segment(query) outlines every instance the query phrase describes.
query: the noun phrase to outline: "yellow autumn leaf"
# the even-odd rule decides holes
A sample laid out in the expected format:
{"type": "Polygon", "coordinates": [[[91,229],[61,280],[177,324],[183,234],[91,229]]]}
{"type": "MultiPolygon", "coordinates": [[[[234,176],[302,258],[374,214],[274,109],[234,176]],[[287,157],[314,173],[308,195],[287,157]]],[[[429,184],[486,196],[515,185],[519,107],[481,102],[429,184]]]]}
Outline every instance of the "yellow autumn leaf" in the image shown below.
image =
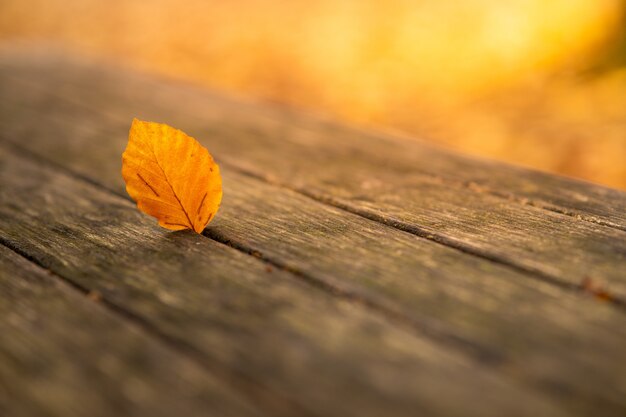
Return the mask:
{"type": "Polygon", "coordinates": [[[126,183],[126,191],[136,202],[139,209],[157,219],[160,226],[172,230],[191,229],[200,234],[217,212],[222,198],[222,182],[219,168],[208,151],[198,141],[179,130],[164,124],[142,121],[134,119],[131,126],[128,143],[122,157],[122,175],[126,183]]]}

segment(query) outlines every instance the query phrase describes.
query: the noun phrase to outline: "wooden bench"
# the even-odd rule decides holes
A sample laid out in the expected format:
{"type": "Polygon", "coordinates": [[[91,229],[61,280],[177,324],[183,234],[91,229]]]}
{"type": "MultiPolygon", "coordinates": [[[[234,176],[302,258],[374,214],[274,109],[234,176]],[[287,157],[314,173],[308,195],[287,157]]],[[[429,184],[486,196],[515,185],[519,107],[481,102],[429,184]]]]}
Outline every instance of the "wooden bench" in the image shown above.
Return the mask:
{"type": "Polygon", "coordinates": [[[385,416],[626,416],[626,193],[565,178],[465,156],[387,134],[360,130],[287,108],[244,101],[175,81],[150,77],[101,61],[89,61],[50,48],[3,48],[0,55],[0,416],[385,416]],[[139,212],[126,193],[119,169],[132,117],[171,124],[195,137],[211,151],[224,173],[224,199],[219,214],[202,235],[159,229],[155,220],[139,212]]]}

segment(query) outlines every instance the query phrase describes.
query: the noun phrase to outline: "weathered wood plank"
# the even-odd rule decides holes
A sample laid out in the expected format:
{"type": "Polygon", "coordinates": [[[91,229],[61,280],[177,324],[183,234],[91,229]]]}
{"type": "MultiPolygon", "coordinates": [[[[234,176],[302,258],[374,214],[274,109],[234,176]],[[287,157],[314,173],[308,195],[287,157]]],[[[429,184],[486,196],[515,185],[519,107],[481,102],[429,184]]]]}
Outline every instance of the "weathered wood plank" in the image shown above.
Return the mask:
{"type": "MultiPolygon", "coordinates": [[[[355,129],[287,108],[246,102],[241,99],[231,100],[226,97],[201,91],[193,86],[167,80],[148,79],[139,74],[121,73],[109,63],[96,63],[66,54],[47,45],[43,48],[18,49],[5,47],[2,51],[4,58],[0,64],[0,71],[7,69],[12,76],[19,74],[30,80],[38,79],[45,69],[46,79],[66,82],[75,76],[74,71],[87,69],[105,85],[114,85],[121,81],[125,86],[121,104],[126,105],[130,102],[138,104],[147,99],[152,101],[154,111],[156,107],[167,112],[161,115],[176,121],[183,113],[185,123],[194,120],[206,127],[206,120],[236,121],[240,129],[260,130],[261,137],[269,131],[280,136],[304,130],[331,134],[314,140],[331,148],[367,144],[372,154],[389,156],[396,165],[406,167],[414,174],[433,175],[452,180],[474,189],[491,192],[533,205],[564,212],[589,220],[607,224],[626,230],[626,197],[623,192],[589,183],[489,160],[473,158],[419,142],[414,138],[400,138],[396,135],[355,129]],[[174,110],[167,99],[178,96],[174,110]],[[71,64],[74,68],[68,71],[67,64],[71,64]],[[200,108],[202,118],[197,118],[200,108]]],[[[81,90],[81,97],[87,99],[92,92],[98,96],[107,91],[96,90],[81,90]]],[[[70,88],[78,86],[72,81],[64,87],[70,88]]],[[[119,91],[113,94],[119,98],[119,91]]]]}
{"type": "MultiPolygon", "coordinates": [[[[278,262],[303,273],[309,279],[324,283],[341,292],[372,301],[385,310],[407,318],[418,331],[424,331],[447,345],[457,342],[444,339],[453,335],[474,345],[503,374],[550,395],[574,413],[589,414],[601,407],[607,412],[617,412],[623,407],[622,372],[617,371],[626,341],[624,316],[605,305],[572,295],[505,268],[318,203],[290,191],[275,187],[226,169],[224,181],[226,192],[222,209],[209,231],[209,235],[254,249],[278,262]]],[[[119,193],[123,193],[118,164],[125,140],[127,127],[101,131],[98,126],[107,123],[106,119],[91,119],[83,126],[77,118],[75,124],[63,124],[64,119],[42,118],[34,127],[23,131],[16,140],[36,153],[63,164],[119,193]]],[[[13,123],[27,124],[17,109],[12,112],[13,123]]]]}
{"type": "Polygon", "coordinates": [[[109,63],[81,59],[47,45],[42,48],[32,44],[30,48],[12,48],[6,46],[0,50],[0,71],[6,75],[31,81],[39,81],[46,85],[61,83],[65,92],[76,98],[78,87],[81,102],[85,103],[94,98],[101,100],[103,96],[127,109],[128,104],[141,105],[147,101],[151,103],[150,113],[161,119],[194,127],[197,122],[206,129],[208,122],[235,123],[234,130],[255,134],[264,139],[268,134],[289,140],[288,136],[293,136],[301,144],[322,145],[328,149],[359,149],[366,146],[373,155],[387,156],[394,166],[410,170],[411,174],[439,177],[473,189],[508,197],[520,202],[546,208],[626,230],[626,195],[620,191],[576,180],[488,160],[473,158],[419,142],[414,138],[400,138],[395,135],[359,130],[283,107],[263,105],[201,91],[194,86],[162,79],[149,78],[116,68],[109,63]],[[85,71],[102,83],[84,87],[85,71]],[[109,86],[124,85],[109,91],[109,86]]]}
{"type": "MultiPolygon", "coordinates": [[[[599,222],[621,227],[626,205],[626,193],[532,172],[491,163],[481,164],[416,145],[394,142],[290,114],[277,121],[272,119],[259,107],[242,105],[197,93],[185,88],[143,80],[136,76],[123,77],[88,66],[87,72],[62,70],[44,60],[42,66],[50,70],[47,74],[59,88],[56,93],[88,106],[119,121],[136,115],[173,123],[204,141],[222,159],[316,197],[365,216],[511,266],[532,272],[548,280],[576,288],[591,278],[616,298],[626,302],[626,232],[520,203],[520,198],[543,198],[544,193],[557,195],[559,200],[545,200],[552,205],[572,200],[568,210],[577,216],[602,218],[599,222]],[[485,178],[496,178],[500,185],[488,184],[497,194],[508,195],[518,189],[527,190],[510,201],[485,192],[482,186],[466,187],[459,183],[471,181],[483,183],[485,178]],[[85,89],[94,77],[100,80],[94,88],[85,89]],[[602,216],[598,210],[602,205],[607,210],[602,216]],[[456,182],[442,180],[438,177],[454,178],[456,182]],[[419,173],[434,173],[435,177],[419,173]]],[[[49,89],[51,81],[42,81],[49,89]]]]}
{"type": "MultiPolygon", "coordinates": [[[[51,270],[88,288],[100,292],[105,300],[143,318],[162,334],[188,346],[209,366],[259,381],[302,406],[301,413],[327,416],[432,415],[482,415],[494,413],[512,415],[560,415],[544,391],[520,387],[495,372],[436,343],[396,328],[356,303],[339,300],[278,270],[270,270],[259,260],[194,233],[170,233],[157,227],[128,201],[5,151],[0,154],[0,228],[4,240],[17,247],[51,270]]],[[[611,400],[609,411],[618,404],[611,400]]],[[[292,410],[284,415],[299,414],[292,410]]]]}
{"type": "MultiPolygon", "coordinates": [[[[301,197],[234,174],[229,181],[240,185],[234,195],[232,208],[235,215],[219,217],[230,222],[218,223],[211,231],[259,249],[273,258],[314,276],[319,277],[346,291],[381,300],[380,294],[386,297],[391,309],[400,303],[401,311],[422,324],[424,316],[439,317],[443,323],[454,324],[452,328],[464,336],[475,334],[474,340],[501,348],[513,336],[511,343],[515,348],[506,348],[503,368],[511,375],[517,375],[524,352],[528,361],[538,364],[553,363],[556,352],[561,350],[565,340],[576,339],[571,356],[561,362],[562,366],[546,378],[535,367],[522,376],[536,385],[569,392],[564,398],[576,391],[581,399],[579,403],[588,406],[605,394],[598,395],[600,385],[588,381],[581,385],[580,376],[599,372],[605,386],[621,385],[619,380],[603,379],[616,377],[610,373],[615,370],[612,361],[619,361],[622,336],[619,332],[607,343],[606,335],[612,327],[623,328],[619,319],[614,322],[602,313],[604,306],[590,313],[587,307],[583,307],[583,316],[588,314],[596,318],[582,317],[581,330],[574,330],[581,299],[573,297],[568,301],[563,301],[567,296],[548,287],[537,290],[536,284],[514,284],[515,279],[524,279],[523,275],[514,274],[504,269],[494,268],[484,282],[472,274],[463,281],[450,279],[471,269],[463,258],[452,257],[443,252],[432,252],[429,245],[414,246],[409,235],[404,242],[397,231],[392,240],[400,239],[406,250],[384,263],[391,247],[379,244],[379,256],[356,251],[352,257],[348,256],[353,247],[362,248],[378,239],[387,239],[388,230],[381,227],[379,233],[368,233],[355,242],[348,239],[341,240],[341,232],[351,236],[361,234],[371,226],[365,221],[347,229],[342,222],[332,219],[337,213],[327,211],[301,197]],[[328,251],[319,253],[320,242],[309,242],[301,247],[302,239],[295,245],[292,237],[285,239],[285,244],[272,250],[278,233],[281,237],[297,235],[304,236],[303,231],[321,233],[334,232],[326,245],[328,251]],[[536,310],[531,317],[507,317],[487,326],[493,316],[509,309],[517,311],[530,305],[536,310]],[[422,252],[427,254],[398,270],[392,268],[389,277],[381,272],[388,264],[422,252]],[[597,349],[604,352],[582,368],[579,359],[589,356],[596,343],[609,345],[597,349]],[[268,222],[257,220],[259,212],[255,205],[266,200],[268,195],[273,197],[260,208],[265,212],[277,213],[268,222]],[[324,258],[334,261],[343,260],[336,271],[328,265],[319,273],[315,272],[324,258]],[[508,291],[516,296],[519,290],[523,292],[516,303],[506,298],[491,304],[508,291]],[[289,219],[289,210],[307,213],[300,220],[300,225],[289,219]],[[510,287],[504,287],[493,277],[498,275],[513,282],[510,287]],[[429,263],[427,269],[436,270],[443,267],[443,272],[436,274],[418,268],[423,263],[429,263]],[[563,390],[566,368],[572,370],[568,377],[576,382],[564,384],[567,388],[563,390]],[[477,296],[485,287],[490,289],[492,297],[477,296]],[[540,340],[548,339],[536,345],[527,337],[534,334],[540,340]],[[558,315],[547,320],[546,330],[540,320],[542,316],[551,317],[557,311],[558,315]],[[562,315],[572,322],[562,331],[562,315]],[[590,330],[596,326],[605,328],[598,335],[590,330]],[[362,278],[373,275],[375,279],[365,285],[362,278]],[[433,288],[433,282],[445,279],[447,283],[433,288]],[[422,275],[430,280],[413,281],[415,275],[422,275]],[[481,304],[473,311],[466,304],[481,304]],[[436,305],[435,297],[444,297],[440,305],[436,305]],[[503,329],[505,324],[510,327],[512,336],[503,329]],[[458,269],[446,267],[446,263],[456,264],[458,269]],[[544,298],[539,294],[543,291],[553,296],[544,298]],[[527,292],[521,289],[525,285],[533,288],[527,292]],[[311,225],[319,225],[317,229],[304,228],[311,225]],[[247,196],[245,189],[256,190],[247,196]],[[457,309],[456,303],[461,303],[462,307],[457,309]],[[511,357],[514,365],[508,365],[511,357]]],[[[79,110],[75,107],[66,107],[56,115],[60,124],[41,123],[48,130],[12,130],[21,141],[31,137],[35,140],[32,146],[35,151],[69,165],[86,175],[95,172],[99,173],[91,179],[119,189],[119,176],[115,167],[110,164],[119,157],[127,126],[117,125],[108,131],[114,146],[102,136],[107,130],[94,133],[94,127],[109,123],[106,117],[101,119],[90,117],[89,112],[77,114],[87,117],[82,122],[67,123],[68,115],[79,110]],[[63,141],[56,141],[54,132],[63,132],[63,141]]],[[[58,109],[64,105],[53,97],[49,100],[50,110],[58,109]]],[[[8,127],[21,124],[14,118],[20,114],[7,106],[13,124],[8,127]]],[[[478,271],[490,263],[478,261],[471,268],[478,271]]],[[[118,96],[120,108],[127,107],[118,96]]],[[[107,106],[112,118],[118,117],[107,106]]],[[[585,306],[592,305],[594,310],[597,305],[586,302],[585,306]]],[[[34,120],[32,115],[24,120],[34,120]]]]}
{"type": "Polygon", "coordinates": [[[261,414],[221,382],[198,368],[195,364],[115,315],[74,289],[5,247],[0,246],[0,388],[0,415],[13,417],[28,416],[95,416],[109,417],[114,415],[135,416],[252,416],[261,414]]]}

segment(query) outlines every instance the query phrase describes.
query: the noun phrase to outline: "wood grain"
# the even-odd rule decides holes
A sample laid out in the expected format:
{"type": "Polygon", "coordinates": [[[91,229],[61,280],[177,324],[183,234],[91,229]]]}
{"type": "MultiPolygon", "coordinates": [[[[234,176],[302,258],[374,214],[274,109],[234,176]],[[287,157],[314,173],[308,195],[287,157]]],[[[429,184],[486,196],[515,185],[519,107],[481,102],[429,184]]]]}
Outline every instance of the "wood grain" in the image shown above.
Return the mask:
{"type": "Polygon", "coordinates": [[[194,352],[203,365],[225,378],[230,374],[260,383],[293,405],[279,415],[362,416],[412,416],[416,413],[434,415],[482,415],[489,413],[556,415],[561,414],[542,391],[517,386],[495,372],[439,344],[396,328],[384,319],[349,301],[341,301],[276,269],[272,270],[255,258],[190,232],[169,233],[138,212],[131,202],[109,194],[81,181],[36,165],[18,156],[4,152],[0,158],[0,226],[5,242],[23,251],[50,270],[90,290],[98,291],[108,302],[144,319],[148,327],[194,352]],[[437,394],[445,391],[445,398],[437,394]]]}
{"type": "MultiPolygon", "coordinates": [[[[458,225],[445,229],[451,209],[471,218],[455,194],[470,198],[470,210],[515,207],[510,215],[530,218],[516,227],[553,225],[542,240],[556,240],[578,235],[592,246],[611,247],[604,236],[616,238],[615,247],[621,248],[620,230],[506,200],[447,177],[416,172],[396,154],[385,154],[394,142],[286,112],[272,111],[123,72],[95,69],[91,64],[69,65],[65,58],[39,61],[36,70],[22,62],[3,60],[0,71],[0,131],[9,145],[3,187],[7,202],[0,226],[11,242],[60,274],[94,288],[191,349],[224,378],[232,373],[265,383],[278,397],[286,396],[306,410],[331,415],[377,415],[413,415],[416,409],[435,415],[505,412],[513,395],[549,413],[553,405],[569,415],[619,415],[625,406],[624,313],[592,298],[534,279],[532,274],[494,263],[328,206],[301,194],[351,209],[371,209],[380,221],[391,219],[385,209],[426,197],[439,211],[431,210],[418,224],[437,218],[447,234],[474,240],[472,233],[485,235],[478,242],[489,251],[522,245],[509,259],[526,271],[534,270],[577,287],[581,275],[568,279],[559,268],[568,268],[564,256],[578,257],[582,250],[569,242],[554,260],[527,249],[539,239],[509,232],[501,216],[498,230],[514,240],[497,249],[477,223],[468,233],[458,225]],[[124,193],[118,168],[129,125],[123,120],[130,113],[206,133],[195,134],[216,156],[233,155],[226,164],[224,206],[207,235],[287,268],[292,274],[273,269],[268,280],[267,265],[204,238],[196,247],[186,236],[157,231],[149,220],[132,211],[128,202],[87,184],[76,177],[119,194],[124,193]],[[505,395],[501,402],[470,403],[469,396],[483,394],[473,386],[484,379],[505,395]],[[419,375],[428,375],[446,396],[437,395],[419,375]],[[229,315],[204,309],[212,304],[228,305],[229,315]],[[58,168],[35,168],[32,161],[53,161],[58,168]],[[442,356],[430,357],[434,350],[464,369],[444,363],[442,356]],[[383,195],[382,210],[370,194],[383,195]],[[172,276],[180,277],[181,288],[170,285],[172,276]],[[139,268],[131,266],[131,258],[145,260],[139,268]],[[257,305],[285,312],[271,315],[257,305]],[[357,185],[365,190],[362,197],[352,195],[357,185]],[[337,404],[340,397],[356,399],[349,404],[337,404]],[[386,147],[368,146],[371,140],[386,143],[386,147]],[[221,352],[222,343],[233,351],[229,356],[221,352]],[[348,148],[332,144],[344,140],[344,129],[348,148]],[[207,275],[215,292],[207,294],[207,275]],[[249,346],[260,347],[253,353],[244,351],[249,346]],[[166,303],[171,296],[184,302],[166,303]],[[346,160],[355,168],[346,172],[346,160]],[[329,394],[339,398],[327,404],[329,394]],[[380,151],[380,159],[368,149],[380,151]],[[96,262],[85,267],[85,259],[96,262]]],[[[619,282],[620,252],[595,250],[577,265],[599,265],[601,274],[592,277],[619,282]]],[[[395,228],[407,224],[399,212],[395,228]]],[[[415,162],[415,154],[405,151],[406,157],[415,162]]],[[[411,213],[425,208],[409,206],[411,213]]]]}
{"type": "Polygon", "coordinates": [[[569,214],[576,217],[626,230],[626,196],[620,191],[568,178],[456,153],[396,134],[359,129],[339,124],[322,116],[308,114],[286,107],[246,101],[239,97],[235,99],[169,79],[150,77],[128,71],[109,62],[80,58],[50,45],[40,46],[34,45],[27,48],[5,46],[0,49],[0,70],[6,76],[31,82],[43,87],[54,85],[62,87],[66,98],[88,104],[95,99],[97,104],[104,98],[123,109],[131,109],[139,114],[154,115],[157,119],[190,127],[219,128],[214,122],[226,123],[231,131],[258,134],[265,142],[268,135],[289,140],[291,136],[297,136],[296,142],[313,146],[319,144],[330,151],[360,149],[366,144],[372,155],[386,156],[396,166],[411,170],[411,174],[439,178],[453,184],[506,197],[518,202],[569,214]],[[85,85],[85,74],[102,83],[85,85]],[[150,101],[148,108],[141,104],[150,101]]]}
{"type": "Polygon", "coordinates": [[[246,401],[211,375],[198,369],[195,364],[148,336],[140,329],[108,311],[105,307],[5,247],[0,246],[0,330],[2,337],[0,344],[0,416],[110,417],[114,415],[135,416],[254,416],[262,414],[254,410],[254,405],[246,401]]]}
{"type": "MultiPolygon", "coordinates": [[[[529,279],[526,275],[316,202],[297,193],[265,183],[227,169],[224,173],[226,194],[222,211],[207,235],[258,253],[301,274],[303,278],[347,297],[366,301],[415,330],[468,356],[475,361],[540,392],[546,392],[572,413],[591,413],[599,407],[606,411],[618,413],[623,404],[622,373],[615,371],[620,364],[625,341],[623,314],[588,297],[569,295],[558,288],[529,279]]],[[[127,128],[110,127],[105,119],[90,118],[80,113],[65,111],[66,117],[46,115],[36,125],[28,124],[31,114],[14,108],[11,119],[13,124],[22,126],[21,134],[16,127],[11,132],[16,135],[13,141],[38,156],[48,158],[122,195],[123,189],[118,166],[127,128]],[[116,154],[116,159],[103,157],[116,154]],[[79,116],[74,121],[70,114],[79,116]]],[[[171,248],[161,246],[160,251],[170,252],[171,248]]]]}
{"type": "MultiPolygon", "coordinates": [[[[247,105],[200,93],[195,89],[160,82],[135,75],[125,77],[116,72],[86,64],[75,66],[75,72],[54,67],[63,65],[42,58],[37,70],[19,71],[19,77],[42,87],[29,94],[37,96],[58,86],[55,99],[48,97],[56,109],[61,98],[90,108],[121,128],[134,116],[171,123],[193,135],[225,162],[251,173],[366,217],[532,274],[545,280],[571,288],[580,287],[590,280],[622,303],[626,302],[626,236],[625,229],[626,193],[489,162],[482,163],[410,142],[391,141],[387,138],[339,127],[288,111],[270,111],[259,106],[247,105]],[[47,68],[46,77],[37,76],[39,68],[47,68]],[[97,85],[86,88],[93,79],[98,79],[97,85]],[[554,194],[556,199],[543,199],[554,194]]],[[[5,72],[15,75],[17,64],[13,60],[3,66],[5,72]]]]}

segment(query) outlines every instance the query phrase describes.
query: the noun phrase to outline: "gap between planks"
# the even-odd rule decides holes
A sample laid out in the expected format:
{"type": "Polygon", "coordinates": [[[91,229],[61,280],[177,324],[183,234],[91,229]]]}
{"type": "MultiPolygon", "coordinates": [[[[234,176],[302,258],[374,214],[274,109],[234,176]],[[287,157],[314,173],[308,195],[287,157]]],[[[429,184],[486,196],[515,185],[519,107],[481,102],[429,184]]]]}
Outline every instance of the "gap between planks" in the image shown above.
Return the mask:
{"type": "MultiPolygon", "coordinates": [[[[235,241],[210,229],[206,229],[203,233],[205,237],[229,246],[248,255],[254,256],[267,264],[287,271],[295,279],[303,281],[307,284],[332,296],[354,303],[371,312],[384,318],[392,325],[398,326],[410,332],[432,340],[450,348],[459,353],[493,369],[497,369],[503,362],[502,354],[492,348],[455,334],[434,320],[429,320],[423,317],[413,318],[386,306],[370,298],[362,297],[348,291],[337,288],[325,280],[307,274],[280,261],[266,256],[253,248],[235,241]]],[[[90,184],[110,194],[130,202],[130,198],[122,193],[117,192],[85,176],[57,163],[24,149],[12,142],[4,142],[4,146],[11,148],[17,153],[23,154],[24,157],[49,166],[70,176],[90,184]]],[[[158,335],[162,338],[168,336],[158,335]]],[[[137,321],[143,321],[140,317],[137,321]]]]}
{"type": "Polygon", "coordinates": [[[297,193],[317,202],[331,206],[386,226],[433,242],[488,261],[513,269],[530,277],[570,291],[590,293],[596,297],[615,305],[622,311],[626,312],[626,300],[601,290],[594,290],[587,287],[584,281],[578,285],[566,282],[557,277],[539,270],[519,265],[508,259],[483,251],[436,233],[428,231],[416,225],[386,217],[375,212],[359,208],[331,197],[313,192],[304,188],[296,187],[272,177],[267,176],[228,160],[223,160],[222,163],[241,174],[264,182],[268,184],[283,188],[297,193]]]}
{"type": "Polygon", "coordinates": [[[234,369],[225,367],[217,361],[210,360],[198,350],[177,337],[163,333],[149,321],[140,316],[109,300],[101,294],[90,289],[66,277],[60,275],[51,270],[45,265],[10,241],[0,235],[0,244],[49,273],[53,278],[90,299],[123,320],[131,323],[152,339],[192,361],[209,373],[214,375],[255,404],[272,415],[288,416],[292,415],[305,416],[313,416],[313,414],[295,401],[234,369]]]}
{"type": "MultiPolygon", "coordinates": [[[[358,208],[353,208],[350,204],[339,201],[335,201],[330,197],[309,192],[305,189],[298,189],[288,184],[282,184],[271,178],[265,178],[261,175],[253,171],[245,171],[240,167],[236,167],[227,161],[226,165],[238,172],[249,177],[280,187],[290,190],[322,204],[329,205],[382,224],[434,242],[445,246],[449,246],[457,250],[495,262],[502,262],[450,245],[444,241],[438,241],[433,235],[420,229],[419,225],[394,224],[395,220],[377,216],[375,212],[369,214],[366,209],[362,214],[358,208]],[[403,227],[410,228],[416,230],[404,230],[403,227]]],[[[299,278],[316,287],[339,297],[362,304],[367,308],[385,314],[396,314],[399,321],[406,320],[408,324],[419,323],[418,321],[408,319],[401,314],[387,311],[384,305],[381,310],[375,300],[372,305],[368,304],[371,300],[361,298],[347,291],[339,290],[324,280],[312,277],[277,260],[271,259],[259,252],[247,246],[229,240],[226,236],[222,236],[211,230],[204,230],[204,236],[230,246],[240,251],[259,258],[269,264],[288,271],[299,278]]],[[[94,180],[52,161],[48,161],[44,157],[20,148],[16,143],[15,149],[45,162],[63,170],[71,175],[115,195],[129,200],[126,195],[112,190],[94,180]]],[[[547,281],[568,290],[585,290],[575,284],[568,284],[556,277],[556,282],[547,281]]],[[[505,264],[503,265],[517,269],[527,274],[535,275],[537,272],[512,264],[505,264]]],[[[472,184],[465,184],[461,181],[456,181],[455,187],[460,186],[471,188],[472,184]]],[[[437,177],[426,174],[420,174],[436,181],[441,180],[437,177]]],[[[624,304],[622,300],[614,300],[621,308],[624,304]]],[[[174,337],[170,342],[175,345],[180,342],[174,337]]],[[[139,315],[136,319],[140,324],[144,319],[139,315]]],[[[425,329],[417,327],[417,330],[423,331],[425,329]]],[[[548,275],[549,280],[555,278],[548,275]]],[[[482,191],[473,189],[477,193],[482,191]]],[[[78,289],[84,293],[85,289],[78,289]]],[[[114,304],[113,308],[120,308],[114,304]]],[[[511,199],[506,197],[500,197],[507,199],[511,199]]],[[[161,335],[160,337],[170,337],[161,335]]],[[[60,280],[64,278],[59,276],[60,280]]]]}
{"type": "MultiPolygon", "coordinates": [[[[266,183],[292,191],[323,204],[328,205],[397,230],[410,234],[485,260],[507,267],[536,279],[569,291],[584,292],[615,305],[622,310],[626,309],[626,299],[617,296],[601,288],[595,288],[591,286],[584,280],[577,284],[564,281],[560,278],[537,268],[519,265],[515,260],[491,253],[487,250],[483,250],[438,233],[426,230],[418,225],[387,217],[370,210],[357,207],[349,202],[344,202],[330,196],[312,192],[305,188],[293,186],[272,176],[264,175],[227,159],[222,159],[223,163],[239,173],[266,183]]],[[[564,216],[610,228],[619,232],[626,232],[624,228],[620,225],[587,215],[577,213],[568,209],[537,200],[529,199],[495,190],[472,181],[468,182],[444,178],[440,176],[423,173],[415,173],[421,178],[455,188],[467,189],[475,193],[488,195],[523,206],[529,206],[564,216]]],[[[91,112],[96,111],[88,105],[83,104],[23,79],[9,75],[9,77],[38,90],[49,94],[56,99],[91,112]]],[[[122,122],[118,117],[109,115],[112,120],[122,122]]],[[[84,177],[83,178],[94,184],[102,186],[84,177]]],[[[255,252],[252,248],[244,249],[255,252]]]]}
{"type": "MultiPolygon", "coordinates": [[[[573,218],[579,221],[583,221],[626,232],[626,226],[603,219],[596,216],[538,199],[521,196],[515,193],[498,191],[487,185],[474,181],[462,181],[439,175],[418,172],[414,175],[427,180],[436,182],[453,188],[469,190],[479,194],[486,194],[505,201],[512,202],[524,206],[532,207],[573,218]]],[[[38,90],[52,95],[56,99],[75,106],[91,111],[96,111],[90,106],[59,94],[52,90],[14,75],[9,74],[4,76],[20,83],[25,84],[38,90]]],[[[383,131],[375,132],[385,139],[396,142],[403,142],[407,140],[395,135],[383,131]]],[[[340,124],[333,120],[307,113],[306,117],[335,126],[340,124]]],[[[170,85],[179,86],[185,82],[165,77],[162,81],[170,85]]],[[[365,134],[371,134],[372,132],[358,127],[350,126],[351,130],[365,134]]],[[[323,203],[332,205],[338,208],[347,210],[339,205],[332,204],[322,198],[314,198],[323,203]]],[[[297,188],[286,186],[291,190],[311,197],[297,188]]],[[[389,225],[383,221],[364,216],[368,219],[389,225]]],[[[266,181],[265,177],[254,174],[256,178],[266,181]]],[[[352,214],[357,214],[358,209],[349,210],[352,214]]],[[[531,270],[527,271],[541,275],[542,273],[531,270]]],[[[626,303],[626,300],[619,300],[618,303],[626,303]]],[[[285,185],[276,182],[273,185],[285,185]]],[[[403,228],[398,227],[399,230],[408,231],[403,228]]],[[[116,120],[121,121],[117,117],[113,116],[116,120]]],[[[476,255],[487,259],[480,255],[476,255]]]]}
{"type": "MultiPolygon", "coordinates": [[[[299,269],[274,258],[270,257],[251,247],[213,230],[205,228],[201,235],[218,243],[223,244],[247,255],[254,257],[269,266],[285,271],[295,278],[334,297],[359,305],[365,309],[381,316],[391,324],[398,326],[410,332],[443,344],[474,359],[480,363],[494,367],[503,363],[503,357],[497,350],[454,333],[435,321],[426,317],[412,318],[402,312],[393,309],[375,300],[338,287],[325,280],[304,272],[299,269]]],[[[105,192],[130,202],[135,203],[129,196],[118,192],[84,175],[34,153],[9,140],[5,139],[0,146],[8,148],[24,157],[48,166],[69,176],[89,184],[105,192]]],[[[0,237],[0,243],[10,248],[31,261],[44,268],[38,261],[23,251],[16,250],[16,246],[0,237]]],[[[160,338],[167,338],[142,318],[130,312],[126,312],[129,316],[145,323],[158,333],[160,338]]],[[[88,295],[89,290],[76,284],[76,288],[88,295]]],[[[122,311],[127,311],[121,307],[109,303],[122,311]]],[[[185,342],[175,341],[183,344],[185,342]]]]}
{"type": "MultiPolygon", "coordinates": [[[[516,203],[523,206],[533,207],[573,218],[579,221],[583,221],[615,229],[626,232],[626,226],[600,218],[596,216],[545,201],[540,199],[525,197],[512,192],[505,192],[497,190],[489,186],[476,181],[463,181],[440,175],[421,172],[416,172],[412,175],[431,181],[454,188],[468,190],[475,193],[489,195],[502,200],[516,203]]],[[[378,129],[374,131],[370,131],[358,126],[349,126],[350,130],[367,135],[372,135],[372,133],[384,139],[398,143],[404,144],[407,140],[416,139],[406,135],[403,137],[397,134],[387,132],[383,129],[378,129]]],[[[344,126],[340,122],[330,121],[307,114],[308,118],[316,119],[316,121],[327,123],[334,127],[339,126],[344,126]]],[[[446,152],[464,157],[468,157],[468,155],[446,148],[446,152]]],[[[427,145],[438,149],[440,147],[435,144],[429,144],[427,145]]],[[[57,97],[68,102],[72,99],[57,97]]],[[[546,173],[549,175],[559,176],[557,174],[546,173]]],[[[476,159],[480,159],[480,157],[472,156],[476,159]]],[[[532,171],[533,168],[524,168],[532,171]]],[[[81,105],[85,106],[81,103],[72,103],[81,105]]]]}
{"type": "MultiPolygon", "coordinates": [[[[287,272],[296,279],[304,282],[309,285],[330,295],[356,304],[373,313],[381,316],[392,325],[398,326],[410,332],[443,344],[485,365],[492,367],[498,367],[503,361],[502,355],[495,350],[483,344],[475,342],[448,330],[436,321],[426,317],[415,318],[375,300],[338,287],[321,278],[316,277],[277,259],[266,255],[247,245],[232,239],[217,231],[207,228],[201,233],[204,237],[228,246],[247,255],[254,257],[268,265],[287,272]]],[[[87,183],[107,193],[131,202],[133,201],[128,195],[118,192],[82,174],[23,148],[14,142],[6,139],[1,146],[9,148],[22,156],[46,165],[71,177],[87,183]]],[[[557,280],[557,286],[562,288],[580,290],[581,288],[557,280]]],[[[292,190],[287,187],[289,191],[296,192],[321,204],[325,203],[305,193],[292,190]]],[[[145,322],[147,326],[154,327],[139,317],[135,317],[132,313],[128,313],[131,319],[141,322],[145,322]]],[[[252,177],[258,181],[262,180],[252,173],[242,171],[242,174],[252,177]]],[[[153,329],[162,339],[168,337],[153,329]]],[[[445,246],[449,245],[431,239],[427,239],[445,246]]],[[[382,222],[376,222],[388,227],[394,227],[382,222]]],[[[180,341],[174,341],[175,344],[186,345],[180,341]]],[[[529,271],[521,270],[526,276],[529,271]]],[[[81,292],[89,292],[81,287],[81,292]]],[[[352,214],[361,215],[344,209],[352,214]]],[[[28,254],[21,254],[29,259],[28,254]]],[[[624,305],[613,303],[620,307],[624,305]]],[[[124,312],[123,308],[115,306],[124,312]]],[[[412,236],[416,234],[409,232],[412,236]]],[[[193,354],[198,355],[198,351],[193,354]]]]}

